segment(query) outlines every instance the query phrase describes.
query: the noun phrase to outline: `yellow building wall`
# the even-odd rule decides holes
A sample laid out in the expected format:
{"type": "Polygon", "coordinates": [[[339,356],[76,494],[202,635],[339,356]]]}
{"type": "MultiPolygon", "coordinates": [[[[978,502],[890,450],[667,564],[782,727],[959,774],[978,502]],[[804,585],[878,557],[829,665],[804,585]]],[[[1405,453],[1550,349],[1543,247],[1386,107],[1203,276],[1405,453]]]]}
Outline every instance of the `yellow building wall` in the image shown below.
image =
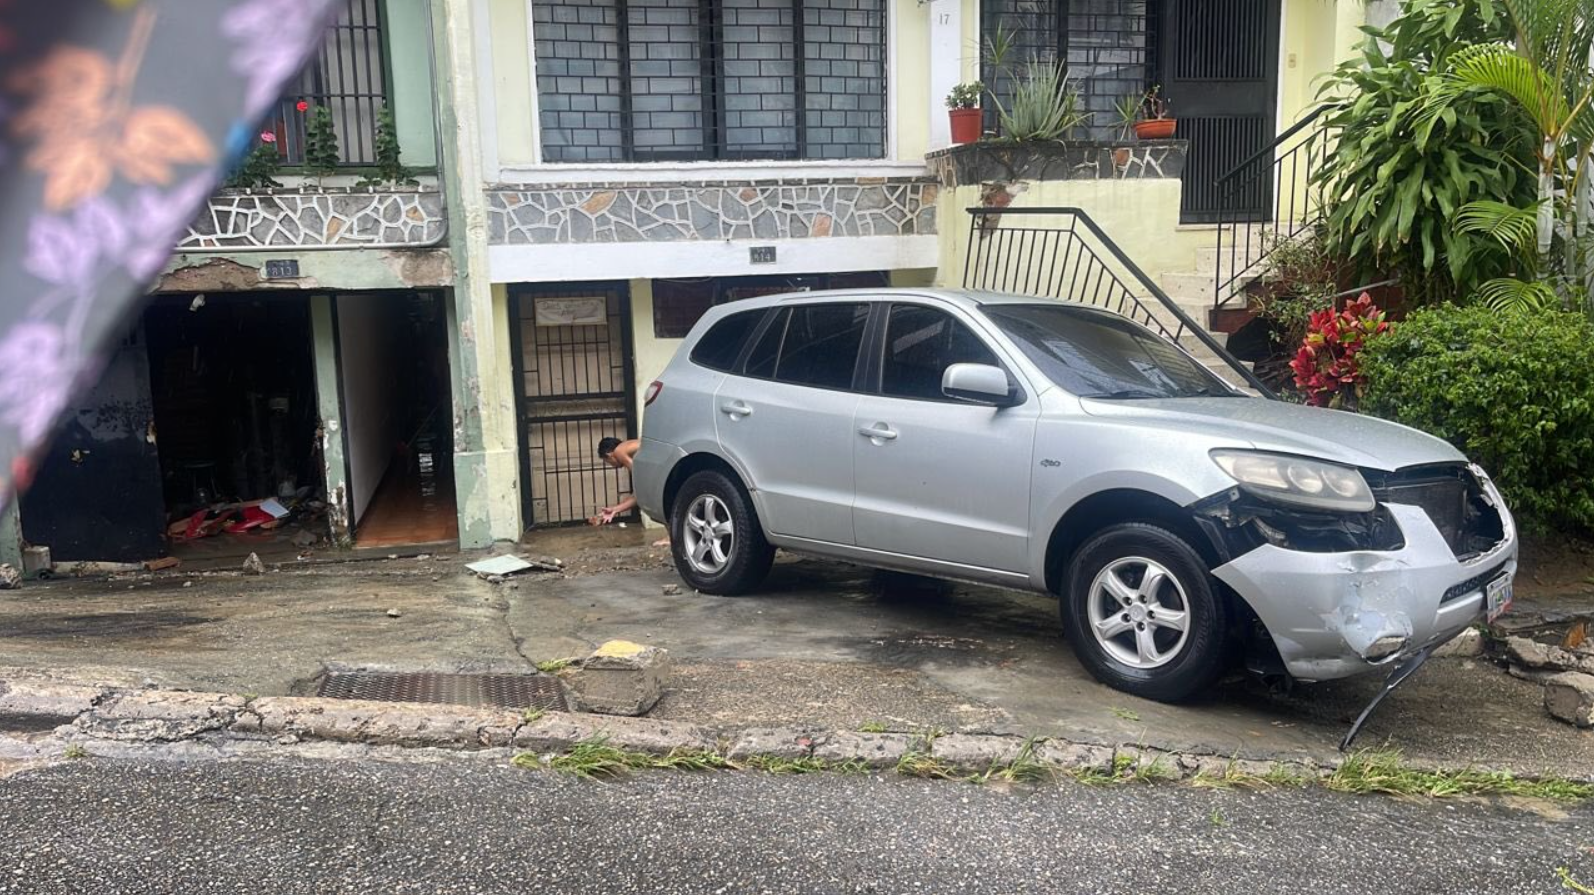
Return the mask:
{"type": "Polygon", "coordinates": [[[528,165],[536,163],[528,15],[530,10],[528,0],[488,0],[495,119],[497,131],[496,146],[500,165],[528,165]]]}
{"type": "MultiPolygon", "coordinates": [[[[1187,272],[1193,268],[1197,249],[1212,244],[1214,236],[1208,228],[1180,228],[1179,223],[1181,182],[1170,178],[1115,180],[1069,180],[1029,182],[1008,208],[1080,207],[1153,280],[1169,272],[1187,272]]],[[[960,286],[973,222],[966,209],[982,205],[979,185],[943,189],[938,199],[938,222],[941,264],[936,284],[951,287],[960,286]]],[[[1022,226],[1046,228],[1067,227],[1067,220],[1046,216],[1024,217],[1022,226]]],[[[1018,219],[1008,218],[1011,226],[1018,219]]]]}

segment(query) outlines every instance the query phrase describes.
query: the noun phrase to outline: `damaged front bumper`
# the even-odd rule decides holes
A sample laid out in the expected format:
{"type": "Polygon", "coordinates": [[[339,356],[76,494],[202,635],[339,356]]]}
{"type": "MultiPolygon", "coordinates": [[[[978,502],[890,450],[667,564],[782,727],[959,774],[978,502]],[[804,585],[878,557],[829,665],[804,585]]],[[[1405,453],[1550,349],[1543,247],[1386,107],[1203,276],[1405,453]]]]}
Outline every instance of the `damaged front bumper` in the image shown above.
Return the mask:
{"type": "Polygon", "coordinates": [[[1480,474],[1479,482],[1492,508],[1499,514],[1503,537],[1489,549],[1460,560],[1430,517],[1421,507],[1391,502],[1384,505],[1403,535],[1403,545],[1395,549],[1330,552],[1306,552],[1272,544],[1261,545],[1216,568],[1212,574],[1235,591],[1251,607],[1270,634],[1288,673],[1303,682],[1347,677],[1394,664],[1450,639],[1486,614],[1488,584],[1516,572],[1518,543],[1512,520],[1493,484],[1480,474]]]}

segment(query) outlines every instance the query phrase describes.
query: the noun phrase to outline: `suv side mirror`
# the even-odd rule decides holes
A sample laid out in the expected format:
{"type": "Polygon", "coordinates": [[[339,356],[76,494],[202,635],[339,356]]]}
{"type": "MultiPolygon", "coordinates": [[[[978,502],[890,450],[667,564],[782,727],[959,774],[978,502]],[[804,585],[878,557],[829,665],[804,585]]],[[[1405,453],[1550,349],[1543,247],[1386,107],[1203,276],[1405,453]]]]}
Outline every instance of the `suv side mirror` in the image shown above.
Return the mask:
{"type": "Polygon", "coordinates": [[[1011,384],[1007,375],[1001,368],[991,365],[968,363],[958,363],[947,367],[943,374],[942,391],[945,396],[961,401],[997,407],[1011,407],[1021,402],[1020,396],[1011,384]]]}

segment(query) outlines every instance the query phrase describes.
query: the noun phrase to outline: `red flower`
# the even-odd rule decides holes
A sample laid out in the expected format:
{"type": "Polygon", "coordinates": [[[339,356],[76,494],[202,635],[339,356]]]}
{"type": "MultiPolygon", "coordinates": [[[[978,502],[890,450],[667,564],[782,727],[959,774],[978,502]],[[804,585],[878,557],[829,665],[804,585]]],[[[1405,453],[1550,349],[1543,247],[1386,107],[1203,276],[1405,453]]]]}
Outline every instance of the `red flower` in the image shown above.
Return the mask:
{"type": "Polygon", "coordinates": [[[296,103],[296,109],[301,113],[307,112],[309,108],[309,103],[305,100],[301,100],[296,103]]]}
{"type": "Polygon", "coordinates": [[[260,133],[259,138],[261,142],[270,144],[276,142],[276,136],[274,132],[267,130],[260,133]]]}

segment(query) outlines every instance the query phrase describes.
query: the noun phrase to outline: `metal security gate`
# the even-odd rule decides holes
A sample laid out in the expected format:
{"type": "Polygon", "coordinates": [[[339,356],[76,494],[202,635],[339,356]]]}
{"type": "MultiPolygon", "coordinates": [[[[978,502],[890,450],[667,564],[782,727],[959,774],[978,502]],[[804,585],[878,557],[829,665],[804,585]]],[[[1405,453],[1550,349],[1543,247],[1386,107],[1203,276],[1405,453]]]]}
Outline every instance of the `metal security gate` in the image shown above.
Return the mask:
{"type": "Polygon", "coordinates": [[[512,346],[519,384],[518,415],[522,433],[521,444],[524,512],[529,525],[542,526],[585,522],[604,506],[613,505],[633,492],[629,473],[609,467],[597,456],[597,445],[605,436],[626,440],[636,432],[629,293],[625,283],[554,284],[511,288],[512,346]]]}
{"type": "Polygon", "coordinates": [[[1260,182],[1242,195],[1225,197],[1217,186],[1220,178],[1267,147],[1275,136],[1280,0],[1167,0],[1163,7],[1163,24],[1159,36],[1159,70],[1163,91],[1170,104],[1170,115],[1178,120],[1176,137],[1190,142],[1182,179],[1181,220],[1186,223],[1212,223],[1223,213],[1232,222],[1268,213],[1273,184],[1260,182]]]}

